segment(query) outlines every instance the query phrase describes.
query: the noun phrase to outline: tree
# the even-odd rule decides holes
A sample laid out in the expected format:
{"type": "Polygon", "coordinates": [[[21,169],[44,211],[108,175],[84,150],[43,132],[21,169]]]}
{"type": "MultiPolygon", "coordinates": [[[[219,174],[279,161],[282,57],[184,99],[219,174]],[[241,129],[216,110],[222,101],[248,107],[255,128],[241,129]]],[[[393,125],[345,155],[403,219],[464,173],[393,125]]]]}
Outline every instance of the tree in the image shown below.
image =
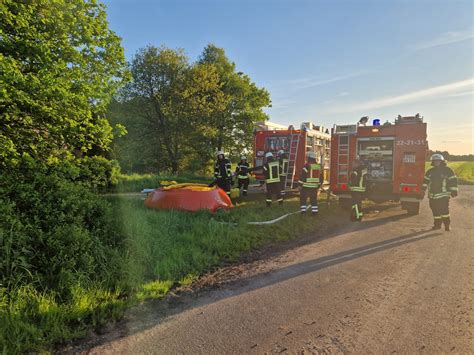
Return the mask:
{"type": "Polygon", "coordinates": [[[244,73],[235,73],[235,64],[230,62],[222,49],[209,45],[196,63],[190,64],[183,50],[174,50],[164,47],[149,46],[138,51],[130,65],[132,80],[122,91],[117,103],[112,106],[112,121],[125,124],[130,136],[116,140],[117,148],[128,153],[126,157],[117,157],[125,164],[145,170],[143,162],[153,163],[153,157],[157,158],[154,164],[157,171],[169,170],[173,173],[184,170],[195,172],[207,172],[210,160],[214,158],[215,148],[224,148],[229,152],[239,153],[251,145],[253,127],[255,122],[267,118],[261,109],[270,103],[268,92],[264,89],[259,89],[244,73]],[[138,140],[141,148],[134,146],[138,140]]]}
{"type": "Polygon", "coordinates": [[[241,72],[236,72],[236,65],[226,57],[224,49],[219,48],[210,43],[204,50],[198,61],[201,64],[207,64],[215,67],[219,75],[219,79],[225,102],[221,110],[216,110],[210,119],[210,124],[217,129],[217,133],[210,138],[213,146],[219,150],[224,149],[237,154],[246,148],[251,146],[253,128],[256,122],[265,120],[267,116],[262,110],[262,108],[270,105],[270,99],[268,91],[263,88],[258,88],[250,79],[250,77],[241,72]]]}
{"type": "MultiPolygon", "coordinates": [[[[205,64],[191,66],[183,50],[175,50],[164,47],[149,46],[138,51],[130,65],[130,71],[132,75],[132,81],[123,89],[119,98],[119,103],[122,107],[121,118],[114,114],[114,121],[126,124],[130,136],[139,137],[142,150],[136,157],[137,161],[154,156],[160,160],[155,162],[158,170],[169,168],[173,174],[178,171],[193,153],[209,150],[209,144],[204,137],[212,132],[212,128],[208,124],[208,119],[214,111],[223,107],[221,103],[223,95],[220,89],[219,78],[215,68],[205,64]]],[[[130,147],[134,144],[124,137],[123,142],[130,147]]]]}
{"type": "Polygon", "coordinates": [[[105,151],[112,140],[112,130],[104,114],[110,98],[117,89],[125,75],[125,60],[119,37],[108,28],[104,6],[96,1],[72,0],[39,0],[35,1],[3,0],[0,4],[0,165],[15,164],[24,154],[40,161],[51,161],[83,155],[94,150],[105,151]]]}

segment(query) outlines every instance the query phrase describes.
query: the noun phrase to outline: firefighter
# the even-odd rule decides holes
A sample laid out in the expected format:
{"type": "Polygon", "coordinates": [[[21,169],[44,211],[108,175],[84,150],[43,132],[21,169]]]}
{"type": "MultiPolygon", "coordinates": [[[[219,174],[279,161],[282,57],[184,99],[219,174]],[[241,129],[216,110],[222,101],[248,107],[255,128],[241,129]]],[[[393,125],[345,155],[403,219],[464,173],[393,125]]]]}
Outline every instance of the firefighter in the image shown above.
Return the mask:
{"type": "Polygon", "coordinates": [[[278,161],[274,159],[273,153],[269,152],[265,153],[266,162],[263,167],[266,185],[266,205],[270,208],[272,201],[272,197],[275,196],[280,206],[283,202],[283,198],[281,195],[281,180],[280,182],[281,169],[278,161]]]}
{"type": "Polygon", "coordinates": [[[423,189],[424,191],[428,190],[429,204],[433,214],[434,220],[434,224],[432,228],[433,230],[441,229],[443,222],[446,231],[450,231],[450,222],[449,203],[450,197],[456,197],[458,193],[457,178],[453,170],[446,165],[443,155],[439,154],[433,154],[431,157],[431,163],[432,167],[426,173],[424,178],[423,189]]]}
{"type": "Polygon", "coordinates": [[[358,159],[354,161],[349,183],[352,197],[352,201],[351,220],[361,221],[363,216],[362,207],[362,202],[365,196],[366,188],[367,172],[367,168],[363,162],[358,159]]]}
{"type": "Polygon", "coordinates": [[[300,208],[302,213],[305,213],[307,208],[306,203],[307,199],[310,198],[310,203],[312,215],[316,216],[318,213],[318,205],[317,201],[318,191],[322,183],[323,179],[321,172],[321,165],[317,163],[316,158],[316,154],[311,151],[307,153],[307,161],[302,170],[300,176],[299,183],[301,187],[300,194],[300,208]]]}
{"type": "Polygon", "coordinates": [[[289,162],[287,154],[282,150],[281,149],[278,153],[278,157],[281,173],[280,177],[281,187],[281,196],[284,198],[286,194],[286,186],[288,170],[289,162]]]}
{"type": "Polygon", "coordinates": [[[217,151],[217,160],[215,164],[214,171],[214,183],[219,187],[225,191],[230,198],[232,181],[231,162],[227,159],[226,159],[223,151],[217,151]]]}
{"type": "Polygon", "coordinates": [[[250,166],[247,160],[246,156],[242,155],[240,161],[237,166],[235,172],[236,177],[237,175],[238,182],[238,186],[239,190],[243,187],[242,192],[243,196],[246,196],[247,194],[249,184],[250,176],[250,166]]]}

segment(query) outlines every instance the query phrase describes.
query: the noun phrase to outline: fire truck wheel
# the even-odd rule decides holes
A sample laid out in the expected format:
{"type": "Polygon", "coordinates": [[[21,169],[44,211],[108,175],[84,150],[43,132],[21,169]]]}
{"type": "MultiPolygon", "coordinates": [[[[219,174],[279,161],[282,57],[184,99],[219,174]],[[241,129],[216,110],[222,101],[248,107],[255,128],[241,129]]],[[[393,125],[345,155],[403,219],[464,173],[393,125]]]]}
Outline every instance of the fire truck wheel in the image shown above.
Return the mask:
{"type": "Polygon", "coordinates": [[[419,214],[420,204],[419,202],[407,202],[403,203],[402,207],[408,211],[406,212],[410,215],[417,215],[419,214]]]}

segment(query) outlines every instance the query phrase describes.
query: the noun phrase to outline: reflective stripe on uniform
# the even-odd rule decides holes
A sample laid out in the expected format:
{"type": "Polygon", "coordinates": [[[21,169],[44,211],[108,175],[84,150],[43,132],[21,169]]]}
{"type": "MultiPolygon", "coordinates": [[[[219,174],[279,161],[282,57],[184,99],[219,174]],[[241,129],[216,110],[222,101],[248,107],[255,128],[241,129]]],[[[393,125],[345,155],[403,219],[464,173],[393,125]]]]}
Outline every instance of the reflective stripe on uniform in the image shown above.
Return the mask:
{"type": "Polygon", "coordinates": [[[447,197],[451,197],[451,193],[449,192],[443,192],[435,194],[430,193],[429,196],[430,199],[438,199],[447,197]]]}

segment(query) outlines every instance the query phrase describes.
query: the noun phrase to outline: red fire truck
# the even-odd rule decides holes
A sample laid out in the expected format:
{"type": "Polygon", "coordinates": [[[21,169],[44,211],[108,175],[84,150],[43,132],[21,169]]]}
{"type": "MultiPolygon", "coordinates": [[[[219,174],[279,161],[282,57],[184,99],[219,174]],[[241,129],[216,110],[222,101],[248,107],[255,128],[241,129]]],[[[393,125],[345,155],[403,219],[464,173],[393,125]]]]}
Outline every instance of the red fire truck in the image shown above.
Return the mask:
{"type": "MultiPolygon", "coordinates": [[[[297,186],[299,174],[305,163],[307,152],[311,151],[315,152],[322,166],[325,179],[328,183],[330,160],[330,148],[331,136],[328,129],[309,122],[302,123],[300,129],[296,129],[292,126],[288,127],[266,121],[258,123],[254,133],[254,167],[263,166],[265,153],[272,152],[275,158],[280,150],[284,151],[288,159],[288,166],[285,185],[290,189],[297,186]]],[[[265,180],[262,169],[254,170],[256,178],[261,181],[265,180]]]]}
{"type": "Polygon", "coordinates": [[[423,197],[422,187],[425,168],[425,160],[428,149],[427,136],[427,126],[422,117],[418,114],[414,116],[403,117],[399,115],[394,123],[387,122],[381,125],[378,119],[373,120],[373,125],[358,124],[354,125],[335,125],[332,130],[331,151],[330,187],[332,192],[339,196],[340,201],[343,206],[350,206],[350,196],[349,179],[353,161],[358,158],[365,163],[368,171],[367,175],[366,198],[378,203],[390,200],[401,201],[402,207],[410,214],[418,214],[420,202],[423,197]]]}

